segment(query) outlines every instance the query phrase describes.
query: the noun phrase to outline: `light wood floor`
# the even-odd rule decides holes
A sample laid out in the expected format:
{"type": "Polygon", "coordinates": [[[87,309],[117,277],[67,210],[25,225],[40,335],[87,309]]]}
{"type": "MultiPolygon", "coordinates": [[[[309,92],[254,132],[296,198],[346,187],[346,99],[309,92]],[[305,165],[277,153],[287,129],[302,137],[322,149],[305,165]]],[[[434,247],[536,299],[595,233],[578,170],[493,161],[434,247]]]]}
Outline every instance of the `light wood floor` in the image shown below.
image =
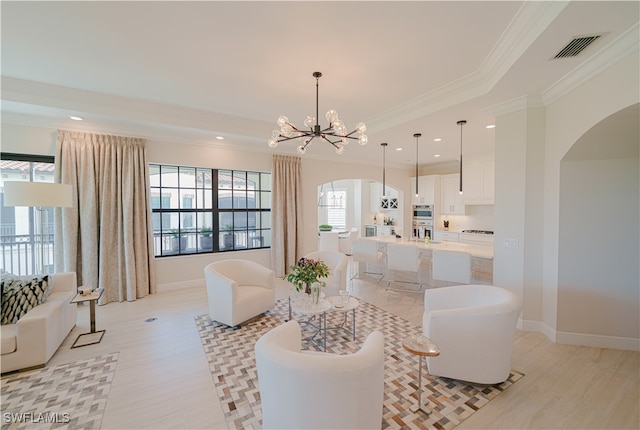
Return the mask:
{"type": "MultiPolygon", "coordinates": [[[[102,424],[102,429],[226,429],[226,424],[196,329],[194,317],[207,312],[206,292],[203,286],[162,292],[133,302],[115,303],[97,307],[97,329],[107,329],[101,344],[69,349],[77,335],[89,330],[89,306],[80,306],[77,326],[47,365],[51,366],[96,356],[102,353],[119,352],[119,357],[102,424]]],[[[458,429],[599,429],[640,428],[640,353],[634,352],[554,344],[541,334],[517,331],[513,359],[513,368],[524,372],[526,376],[464,422],[458,429]]],[[[371,281],[355,280],[353,286],[356,296],[420,325],[423,307],[421,294],[386,291],[371,281]]],[[[288,292],[287,283],[281,282],[277,294],[284,298],[288,292]]]]}

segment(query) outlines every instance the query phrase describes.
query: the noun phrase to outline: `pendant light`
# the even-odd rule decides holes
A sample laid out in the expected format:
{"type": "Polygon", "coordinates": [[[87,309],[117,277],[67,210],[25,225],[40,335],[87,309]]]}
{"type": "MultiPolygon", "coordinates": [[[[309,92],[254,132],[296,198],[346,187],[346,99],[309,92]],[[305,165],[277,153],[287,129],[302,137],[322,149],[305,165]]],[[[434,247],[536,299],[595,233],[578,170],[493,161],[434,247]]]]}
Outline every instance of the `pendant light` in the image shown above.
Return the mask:
{"type": "Polygon", "coordinates": [[[388,144],[386,143],[381,143],[380,145],[382,146],[383,150],[383,167],[382,184],[383,182],[382,197],[384,199],[386,199],[387,195],[386,194],[386,148],[388,144]]]}
{"type": "Polygon", "coordinates": [[[412,136],[417,139],[416,140],[416,153],[415,174],[415,196],[419,198],[418,181],[418,140],[421,136],[421,133],[416,133],[412,136]]]}
{"type": "Polygon", "coordinates": [[[463,181],[462,172],[463,166],[462,145],[462,130],[463,126],[468,122],[465,120],[461,120],[456,123],[460,126],[460,149],[459,170],[459,194],[463,194],[463,181]]]}

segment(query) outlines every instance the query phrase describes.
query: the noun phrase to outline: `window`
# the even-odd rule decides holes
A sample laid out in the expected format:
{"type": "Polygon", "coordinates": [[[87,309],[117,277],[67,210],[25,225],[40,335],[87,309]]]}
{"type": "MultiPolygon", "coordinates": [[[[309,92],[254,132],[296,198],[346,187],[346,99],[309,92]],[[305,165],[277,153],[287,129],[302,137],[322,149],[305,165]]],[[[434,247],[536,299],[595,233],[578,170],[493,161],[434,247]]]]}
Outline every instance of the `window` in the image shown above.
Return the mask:
{"type": "Polygon", "coordinates": [[[342,229],[346,228],[346,208],[347,190],[333,190],[327,192],[327,199],[328,203],[327,208],[327,216],[328,224],[336,228],[342,229]]]}
{"type": "Polygon", "coordinates": [[[271,173],[150,164],[151,201],[154,236],[154,252],[156,256],[164,256],[229,251],[271,247],[271,173]]]}
{"type": "MultiPolygon", "coordinates": [[[[38,234],[39,226],[32,207],[5,207],[4,202],[4,182],[13,181],[54,182],[54,157],[19,154],[2,153],[0,163],[2,174],[0,184],[2,188],[1,203],[0,245],[2,249],[0,265],[0,274],[8,273],[21,276],[35,274],[37,255],[40,251],[40,234],[38,234]]],[[[53,208],[44,208],[44,220],[42,240],[45,273],[51,273],[53,269],[53,208]]]]}

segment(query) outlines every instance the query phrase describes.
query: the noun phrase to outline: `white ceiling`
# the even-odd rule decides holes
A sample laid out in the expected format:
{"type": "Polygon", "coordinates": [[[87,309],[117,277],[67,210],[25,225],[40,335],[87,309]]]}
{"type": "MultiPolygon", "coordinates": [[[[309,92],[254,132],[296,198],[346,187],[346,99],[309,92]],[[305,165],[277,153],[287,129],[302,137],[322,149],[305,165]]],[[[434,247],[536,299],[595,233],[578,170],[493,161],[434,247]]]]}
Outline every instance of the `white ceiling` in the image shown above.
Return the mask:
{"type": "MultiPolygon", "coordinates": [[[[469,121],[462,131],[465,155],[493,152],[494,130],[485,128],[507,104],[523,97],[544,104],[620,54],[638,47],[639,1],[543,2],[485,1],[335,2],[204,2],[1,2],[2,34],[2,122],[7,123],[123,134],[173,142],[218,145],[268,152],[267,141],[280,113],[301,127],[306,114],[315,114],[315,71],[322,71],[319,94],[321,125],[326,125],[323,112],[334,107],[350,129],[362,120],[368,126],[369,145],[350,144],[341,157],[327,143],[313,142],[305,156],[380,165],[382,154],[380,143],[388,141],[387,164],[411,166],[415,163],[415,132],[421,132],[419,164],[456,160],[461,139],[457,120],[469,121]],[[574,37],[596,33],[606,34],[575,58],[556,60],[550,59],[574,37]],[[81,115],[83,122],[70,121],[68,115],[81,115]]],[[[276,152],[293,154],[298,143],[281,143],[276,152]]]]}

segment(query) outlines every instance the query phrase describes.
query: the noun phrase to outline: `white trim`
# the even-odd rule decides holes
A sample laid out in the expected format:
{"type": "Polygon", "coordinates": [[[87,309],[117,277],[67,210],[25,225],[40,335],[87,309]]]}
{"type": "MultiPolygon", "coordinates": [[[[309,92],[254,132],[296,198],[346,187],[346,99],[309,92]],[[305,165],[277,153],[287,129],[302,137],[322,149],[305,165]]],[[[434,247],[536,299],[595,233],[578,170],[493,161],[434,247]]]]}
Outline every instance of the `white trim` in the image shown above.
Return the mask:
{"type": "Polygon", "coordinates": [[[589,58],[575,69],[568,73],[558,81],[548,88],[543,91],[542,95],[545,105],[549,105],[561,97],[587,81],[601,73],[608,68],[632,54],[638,51],[640,43],[638,36],[640,25],[637,23],[600,50],[597,54],[589,58]]]}
{"type": "Polygon", "coordinates": [[[543,333],[546,337],[555,343],[581,346],[636,351],[640,351],[640,339],[623,337],[564,332],[557,331],[540,321],[526,320],[518,319],[517,328],[524,331],[543,333]]]}
{"type": "Polygon", "coordinates": [[[636,351],[640,351],[640,339],[636,338],[629,338],[613,336],[597,335],[579,333],[561,332],[557,332],[557,343],[594,347],[616,349],[636,351]]]}
{"type": "Polygon", "coordinates": [[[200,287],[205,288],[205,282],[204,278],[199,279],[169,283],[159,284],[157,286],[157,293],[176,290],[194,287],[200,287]]]}

